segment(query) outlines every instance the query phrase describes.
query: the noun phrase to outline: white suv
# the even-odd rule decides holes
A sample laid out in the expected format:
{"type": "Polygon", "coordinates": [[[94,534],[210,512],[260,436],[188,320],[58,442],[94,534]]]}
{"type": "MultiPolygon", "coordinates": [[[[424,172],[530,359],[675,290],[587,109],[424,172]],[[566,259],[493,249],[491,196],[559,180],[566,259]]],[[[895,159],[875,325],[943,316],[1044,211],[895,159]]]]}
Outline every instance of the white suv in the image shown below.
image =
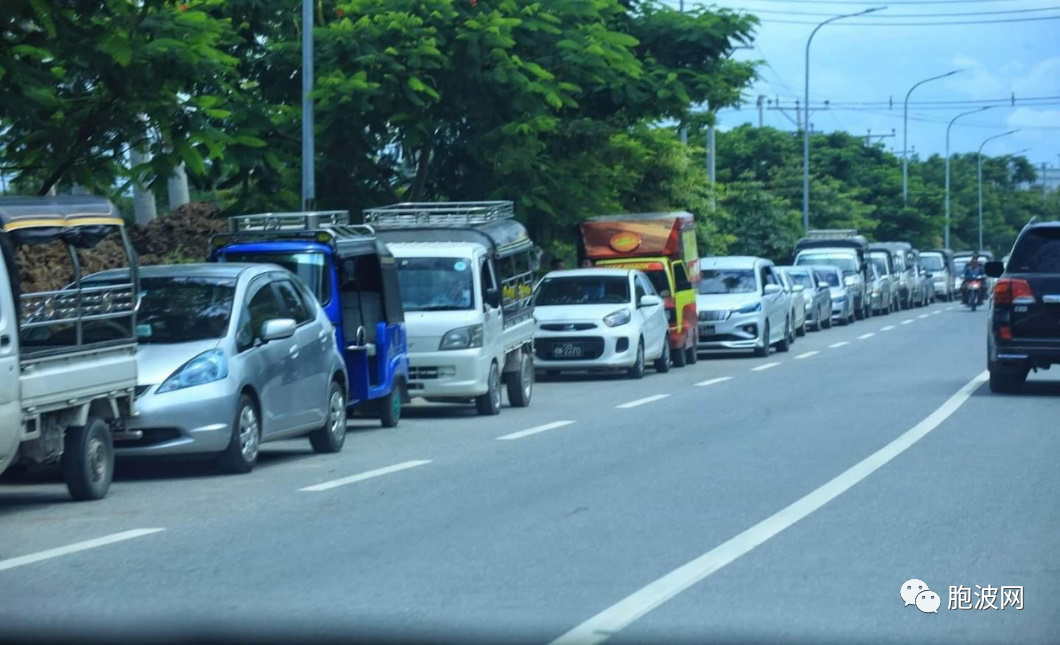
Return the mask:
{"type": "Polygon", "coordinates": [[[788,351],[795,335],[795,325],[791,317],[790,295],[786,292],[772,262],[763,258],[744,256],[724,257],[700,259],[701,278],[696,302],[699,316],[699,350],[752,350],[755,356],[767,356],[772,345],[782,352],[788,351]]]}

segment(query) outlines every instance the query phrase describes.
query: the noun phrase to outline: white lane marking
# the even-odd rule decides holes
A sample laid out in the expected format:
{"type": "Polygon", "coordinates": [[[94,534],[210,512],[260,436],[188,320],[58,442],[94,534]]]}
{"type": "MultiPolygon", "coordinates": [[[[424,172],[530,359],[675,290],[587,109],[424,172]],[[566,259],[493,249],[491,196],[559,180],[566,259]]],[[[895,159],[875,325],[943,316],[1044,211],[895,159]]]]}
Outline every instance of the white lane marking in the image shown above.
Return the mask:
{"type": "Polygon", "coordinates": [[[663,399],[672,395],[667,394],[659,394],[646,397],[616,406],[617,409],[628,409],[663,399]]]}
{"type": "Polygon", "coordinates": [[[752,368],[751,371],[763,371],[781,365],[781,362],[771,362],[773,363],[768,363],[752,368]]]}
{"type": "Polygon", "coordinates": [[[17,557],[0,561],[0,571],[6,570],[29,564],[120,542],[156,533],[165,530],[161,528],[152,528],[150,529],[137,529],[126,531],[36,553],[17,557]]]}
{"type": "Polygon", "coordinates": [[[947,311],[954,310],[955,308],[954,306],[950,306],[946,308],[947,311]]]}
{"type": "Polygon", "coordinates": [[[799,355],[793,358],[796,360],[804,359],[818,354],[820,351],[810,351],[799,355]]]}
{"type": "Polygon", "coordinates": [[[841,341],[828,346],[830,347],[828,348],[838,348],[849,344],[849,341],[841,341]]]}
{"type": "Polygon", "coordinates": [[[942,312],[941,308],[940,310],[937,310],[933,312],[932,311],[932,315],[937,315],[942,313],[942,312]]]}
{"type": "Polygon", "coordinates": [[[513,440],[517,439],[573,424],[576,421],[570,420],[563,420],[550,423],[502,436],[497,438],[497,440],[513,440]]]}
{"type": "Polygon", "coordinates": [[[734,377],[728,376],[711,379],[697,383],[694,385],[701,387],[707,386],[727,381],[732,379],[734,377]]]}
{"type": "Polygon", "coordinates": [[[922,314],[917,317],[920,319],[925,319],[929,317],[929,315],[927,314],[922,314]]]}
{"type": "Polygon", "coordinates": [[[862,335],[858,337],[858,340],[862,340],[870,338],[874,336],[876,334],[871,332],[862,335]]]}
{"type": "Polygon", "coordinates": [[[431,460],[413,460],[351,476],[325,482],[300,489],[301,492],[319,492],[377,477],[431,463],[431,460]]]}
{"type": "Polygon", "coordinates": [[[889,331],[895,329],[895,325],[889,325],[882,328],[881,331],[889,331]]]}
{"type": "Polygon", "coordinates": [[[743,532],[638,590],[554,640],[550,645],[593,645],[602,643],[635,621],[777,535],[839,496],[900,455],[937,427],[961,407],[988,377],[988,371],[983,371],[923,420],[890,443],[807,495],[743,532]]]}
{"type": "Polygon", "coordinates": [[[900,324],[904,325],[909,324],[915,322],[915,320],[913,319],[909,319],[902,321],[900,324]]]}

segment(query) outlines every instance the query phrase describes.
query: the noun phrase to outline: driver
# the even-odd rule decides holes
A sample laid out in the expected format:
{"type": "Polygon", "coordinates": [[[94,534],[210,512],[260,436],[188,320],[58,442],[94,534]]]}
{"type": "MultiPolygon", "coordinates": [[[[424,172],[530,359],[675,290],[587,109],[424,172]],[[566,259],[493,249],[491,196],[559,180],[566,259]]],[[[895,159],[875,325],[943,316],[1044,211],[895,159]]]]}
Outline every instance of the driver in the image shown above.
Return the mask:
{"type": "Polygon", "coordinates": [[[985,281],[984,282],[985,274],[980,262],[978,255],[974,255],[968,264],[964,267],[962,287],[962,302],[967,302],[967,287],[968,281],[976,279],[980,280],[980,291],[984,291],[985,281]]]}

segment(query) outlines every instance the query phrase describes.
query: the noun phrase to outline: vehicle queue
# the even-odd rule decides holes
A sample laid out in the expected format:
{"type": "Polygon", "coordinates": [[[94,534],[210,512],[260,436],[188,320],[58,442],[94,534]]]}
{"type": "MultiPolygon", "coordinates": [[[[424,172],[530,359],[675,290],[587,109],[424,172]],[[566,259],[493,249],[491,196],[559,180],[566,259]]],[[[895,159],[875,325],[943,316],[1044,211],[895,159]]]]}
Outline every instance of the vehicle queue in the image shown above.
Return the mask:
{"type": "Polygon", "coordinates": [[[577,268],[541,272],[541,251],[515,216],[512,202],[408,203],[366,210],[363,225],[353,225],[347,212],[270,213],[232,217],[228,234],[217,236],[199,263],[139,268],[117,209],[105,199],[84,197],[0,198],[4,263],[0,267],[0,331],[13,377],[0,391],[0,468],[60,464],[74,499],[97,499],[107,494],[115,457],[210,455],[222,471],[241,474],[254,469],[262,443],[305,436],[316,453],[341,451],[350,414],[376,418],[383,427],[394,427],[412,399],[474,406],[479,415],[499,415],[504,405],[529,406],[537,374],[609,371],[635,379],[684,367],[713,352],[745,352],[756,357],[789,350],[799,336],[954,297],[959,290],[956,256],[944,250],[920,252],[907,243],[870,243],[854,230],[812,231],[795,245],[791,266],[760,257],[698,257],[693,214],[682,212],[593,217],[581,224],[577,268]],[[54,242],[70,248],[72,282],[44,292],[21,293],[16,248],[54,242]],[[107,239],[119,241],[127,264],[84,275],[78,255],[107,239]]]}

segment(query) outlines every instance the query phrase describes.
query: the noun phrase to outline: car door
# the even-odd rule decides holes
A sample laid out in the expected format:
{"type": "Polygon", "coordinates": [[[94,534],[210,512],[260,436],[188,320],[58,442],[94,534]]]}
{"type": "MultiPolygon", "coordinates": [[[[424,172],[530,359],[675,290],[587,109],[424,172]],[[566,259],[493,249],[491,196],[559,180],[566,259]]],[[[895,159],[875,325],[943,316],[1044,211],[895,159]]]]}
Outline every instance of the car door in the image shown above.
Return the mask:
{"type": "Polygon", "coordinates": [[[14,459],[20,444],[22,430],[21,425],[19,370],[18,359],[18,325],[15,313],[13,295],[9,289],[10,282],[4,264],[0,259],[0,472],[14,459]]]}
{"type": "Polygon", "coordinates": [[[760,279],[762,284],[763,298],[763,307],[765,308],[771,331],[771,336],[780,337],[784,334],[784,321],[786,316],[783,286],[773,273],[772,269],[767,265],[761,265],[760,270],[760,279]],[[765,288],[769,285],[775,285],[781,288],[780,292],[770,295],[764,295],[765,288]]]}
{"type": "MultiPolygon", "coordinates": [[[[638,308],[644,318],[642,323],[651,348],[650,356],[661,355],[663,347],[667,340],[668,325],[664,307],[660,305],[650,307],[638,308]]],[[[646,275],[638,273],[633,276],[635,288],[636,302],[639,303],[641,296],[646,295],[659,296],[646,275]]]]}
{"type": "Polygon", "coordinates": [[[269,320],[286,318],[286,314],[271,278],[267,275],[262,275],[253,280],[247,290],[242,310],[237,343],[247,367],[247,380],[257,393],[260,401],[264,436],[275,435],[291,429],[294,425],[295,412],[298,405],[297,392],[298,379],[295,364],[298,347],[296,337],[263,342],[261,336],[262,326],[269,320]]]}
{"type": "Polygon", "coordinates": [[[486,294],[491,289],[500,290],[494,265],[491,259],[487,256],[482,256],[479,261],[479,275],[484,317],[484,329],[483,346],[489,356],[496,358],[503,369],[505,345],[503,311],[501,307],[494,307],[486,302],[486,294]]]}
{"type": "Polygon", "coordinates": [[[292,368],[295,380],[294,388],[295,400],[300,403],[292,412],[291,425],[299,426],[323,423],[327,413],[327,399],[329,394],[330,366],[326,349],[330,340],[326,328],[319,319],[316,307],[307,306],[305,298],[293,281],[285,277],[276,280],[275,287],[285,311],[284,315],[295,320],[297,326],[294,338],[298,347],[292,357],[292,368]]]}

